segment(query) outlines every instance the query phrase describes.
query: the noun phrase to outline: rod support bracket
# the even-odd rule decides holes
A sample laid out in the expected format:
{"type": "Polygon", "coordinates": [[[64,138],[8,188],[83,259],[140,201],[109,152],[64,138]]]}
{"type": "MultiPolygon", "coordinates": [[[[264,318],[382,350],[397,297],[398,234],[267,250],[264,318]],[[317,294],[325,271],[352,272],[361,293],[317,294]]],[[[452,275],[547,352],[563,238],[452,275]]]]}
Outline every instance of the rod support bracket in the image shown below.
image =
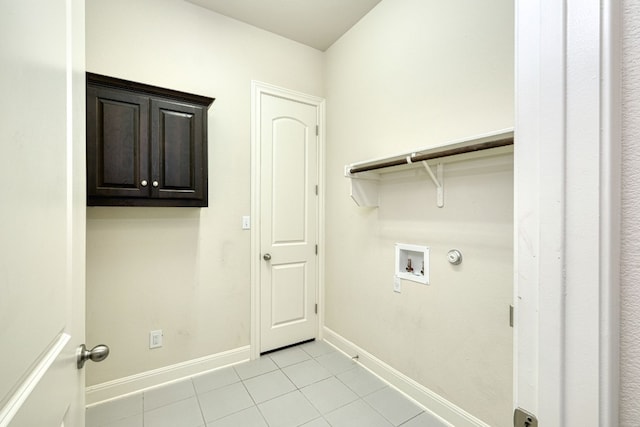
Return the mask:
{"type": "Polygon", "coordinates": [[[432,169],[427,162],[423,159],[422,163],[429,176],[433,182],[436,188],[437,206],[441,209],[444,205],[444,184],[443,180],[444,174],[443,172],[444,166],[441,162],[436,164],[436,170],[435,175],[432,169]]]}

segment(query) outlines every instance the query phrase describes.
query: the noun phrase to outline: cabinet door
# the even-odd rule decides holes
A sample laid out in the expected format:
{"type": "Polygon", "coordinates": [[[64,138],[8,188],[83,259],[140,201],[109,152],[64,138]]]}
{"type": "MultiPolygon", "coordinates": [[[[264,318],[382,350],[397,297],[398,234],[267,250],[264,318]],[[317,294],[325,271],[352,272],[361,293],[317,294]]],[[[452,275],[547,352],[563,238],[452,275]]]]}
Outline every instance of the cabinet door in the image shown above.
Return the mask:
{"type": "Polygon", "coordinates": [[[129,197],[138,198],[150,196],[148,123],[149,117],[149,98],[128,92],[89,86],[87,92],[87,189],[90,205],[92,197],[129,197]]]}
{"type": "Polygon", "coordinates": [[[205,140],[204,115],[204,109],[199,106],[161,100],[151,99],[151,106],[152,122],[151,129],[152,153],[152,196],[163,199],[188,199],[202,201],[196,206],[206,206],[207,184],[206,177],[207,157],[205,140]]]}

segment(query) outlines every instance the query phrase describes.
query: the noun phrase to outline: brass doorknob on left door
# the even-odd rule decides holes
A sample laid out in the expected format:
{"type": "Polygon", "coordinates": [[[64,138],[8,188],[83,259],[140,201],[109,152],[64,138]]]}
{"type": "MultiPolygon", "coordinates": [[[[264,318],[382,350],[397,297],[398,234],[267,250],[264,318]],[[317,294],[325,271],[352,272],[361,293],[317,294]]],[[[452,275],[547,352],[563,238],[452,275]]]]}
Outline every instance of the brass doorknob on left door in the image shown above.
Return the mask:
{"type": "Polygon", "coordinates": [[[84,343],[78,347],[77,366],[78,369],[82,369],[84,365],[87,360],[91,360],[95,362],[100,362],[107,358],[109,354],[110,350],[108,346],[101,344],[94,347],[88,351],[84,343]]]}
{"type": "Polygon", "coordinates": [[[272,260],[271,259],[271,255],[268,253],[267,253],[263,255],[263,259],[266,261],[272,260]]]}

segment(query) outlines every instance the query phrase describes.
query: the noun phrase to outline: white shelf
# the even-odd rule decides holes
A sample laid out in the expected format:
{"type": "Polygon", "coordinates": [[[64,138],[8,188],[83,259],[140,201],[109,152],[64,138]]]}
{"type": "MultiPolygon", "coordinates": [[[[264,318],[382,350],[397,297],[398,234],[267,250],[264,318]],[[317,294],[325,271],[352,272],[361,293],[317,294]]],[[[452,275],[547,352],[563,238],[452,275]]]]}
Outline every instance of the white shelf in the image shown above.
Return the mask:
{"type": "Polygon", "coordinates": [[[378,184],[384,172],[411,167],[424,167],[437,189],[437,207],[444,207],[444,163],[500,154],[511,150],[514,143],[514,136],[513,127],[494,132],[454,141],[433,147],[418,149],[412,152],[345,165],[345,177],[349,178],[351,183],[351,197],[359,207],[378,207],[378,184]],[[427,161],[437,159],[434,171],[427,161]]]}

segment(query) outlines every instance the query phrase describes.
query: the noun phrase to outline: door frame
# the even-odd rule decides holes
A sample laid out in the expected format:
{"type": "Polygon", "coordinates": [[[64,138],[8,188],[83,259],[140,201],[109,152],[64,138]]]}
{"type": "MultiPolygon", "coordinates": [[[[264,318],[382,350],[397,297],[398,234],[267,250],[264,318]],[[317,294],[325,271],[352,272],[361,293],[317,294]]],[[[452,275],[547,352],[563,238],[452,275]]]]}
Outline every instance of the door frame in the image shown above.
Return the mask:
{"type": "Polygon", "coordinates": [[[516,60],[515,231],[514,303],[517,311],[514,338],[514,407],[520,407],[536,415],[541,425],[618,425],[619,363],[619,312],[620,194],[621,77],[620,4],[614,0],[594,0],[587,2],[547,0],[521,0],[516,3],[516,60]]]}
{"type": "Polygon", "coordinates": [[[261,233],[260,215],[261,209],[260,203],[261,197],[261,167],[260,162],[261,154],[260,139],[261,95],[265,94],[314,105],[318,110],[318,124],[319,128],[318,149],[318,229],[318,244],[316,300],[318,304],[317,330],[316,337],[321,338],[324,319],[323,299],[324,291],[324,234],[325,174],[324,170],[325,158],[325,99],[253,80],[251,84],[251,223],[251,293],[250,358],[254,360],[260,357],[261,302],[261,283],[260,279],[261,257],[260,237],[261,233]]]}

